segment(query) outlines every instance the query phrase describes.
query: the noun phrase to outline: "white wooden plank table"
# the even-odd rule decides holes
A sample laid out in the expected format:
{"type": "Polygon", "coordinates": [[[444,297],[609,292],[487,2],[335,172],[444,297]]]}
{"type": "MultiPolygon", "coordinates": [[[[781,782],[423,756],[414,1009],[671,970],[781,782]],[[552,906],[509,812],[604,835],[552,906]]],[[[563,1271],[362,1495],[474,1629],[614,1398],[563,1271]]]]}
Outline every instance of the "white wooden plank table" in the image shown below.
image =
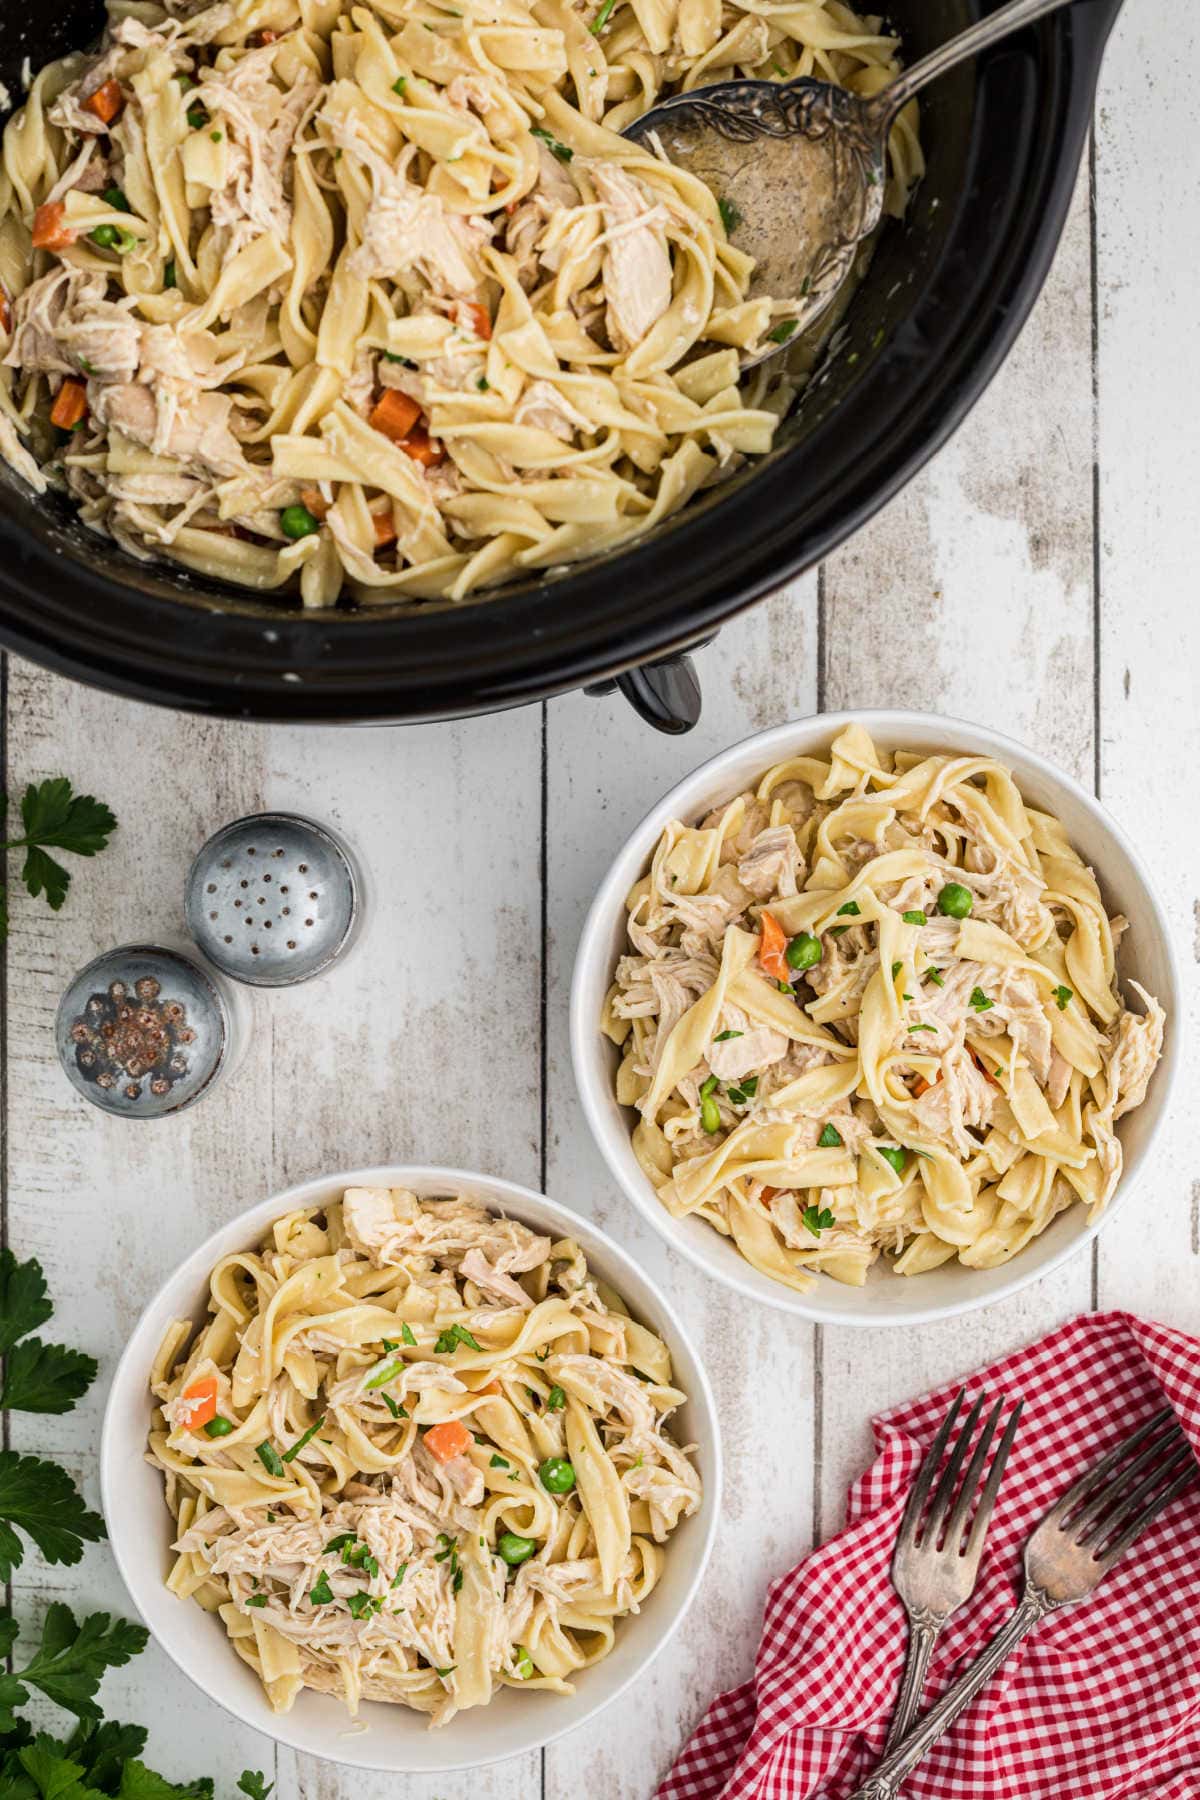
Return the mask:
{"type": "MultiPolygon", "coordinates": [[[[636,1698],[537,1756],[442,1779],[373,1778],[277,1750],[206,1702],[154,1649],[105,1684],[109,1712],[151,1725],[150,1760],[176,1778],[212,1772],[226,1794],[244,1765],[271,1771],[281,1800],[577,1800],[645,1800],[713,1691],[747,1674],[767,1580],[839,1524],[844,1486],[869,1453],[869,1413],[1013,1346],[1087,1306],[1123,1306],[1200,1330],[1200,1174],[1187,1079],[1143,1194],[1083,1258],[988,1312],[903,1335],[817,1329],[775,1312],[754,1313],[666,1249],[614,1190],[585,1132],[567,1057],[566,998],[575,943],[590,894],[631,824],[662,790],[714,750],[753,730],[824,707],[910,705],[986,722],[1032,744],[1097,790],[1150,860],[1178,935],[1194,1017],[1200,1010],[1200,893],[1194,827],[1200,748],[1200,616],[1193,523],[1200,484],[1200,343],[1194,321],[1200,226],[1189,75],[1200,52],[1200,24],[1184,0],[1131,4],[1109,49],[1092,155],[1047,289],[1008,364],[954,441],[890,508],[822,568],[728,628],[700,658],[707,702],[702,725],[684,741],[654,737],[618,701],[578,697],[468,723],[407,730],[307,731],[201,721],[115,701],[10,659],[5,676],[5,788],[60,772],[113,803],[122,827],[104,857],[82,866],[61,916],[15,892],[3,976],[3,1225],[9,1243],[47,1268],[63,1334],[101,1357],[102,1380],[79,1410],[61,1419],[12,1417],[6,1442],[59,1458],[96,1503],[95,1457],[105,1378],[141,1306],[166,1271],[221,1219],[294,1180],[335,1166],[403,1158],[477,1166],[547,1190],[616,1233],[668,1287],[706,1354],[726,1428],[727,1496],[718,1549],[695,1610],[636,1698]],[[69,975],[99,949],[141,935],[183,939],[182,882],[193,850],[224,820],[265,807],[291,808],[335,824],[368,862],[368,928],[353,957],[324,980],[254,1000],[254,1033],[238,1073],[205,1103],[175,1120],[143,1127],[113,1123],[74,1099],[52,1057],[53,1009],[69,975]]],[[[25,1617],[52,1598],[129,1610],[105,1548],[93,1547],[74,1571],[23,1564],[14,1596],[25,1617]]]]}

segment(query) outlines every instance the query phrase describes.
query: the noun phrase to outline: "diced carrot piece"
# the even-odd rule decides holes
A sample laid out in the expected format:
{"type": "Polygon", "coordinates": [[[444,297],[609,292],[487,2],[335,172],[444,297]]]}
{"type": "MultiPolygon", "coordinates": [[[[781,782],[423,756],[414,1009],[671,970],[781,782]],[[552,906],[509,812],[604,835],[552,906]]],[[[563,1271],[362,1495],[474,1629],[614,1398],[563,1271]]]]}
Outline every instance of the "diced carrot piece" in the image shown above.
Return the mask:
{"type": "Polygon", "coordinates": [[[920,1076],[917,1077],[912,1089],[913,1098],[920,1098],[934,1086],[941,1078],[940,1072],[933,1083],[920,1076]]]}
{"type": "Polygon", "coordinates": [[[278,34],[272,30],[268,29],[264,29],[257,34],[259,46],[268,46],[278,42],[278,34]]]}
{"type": "Polygon", "coordinates": [[[484,340],[490,340],[492,335],[492,321],[486,307],[479,302],[464,302],[459,310],[465,314],[476,336],[484,340]]]}
{"type": "Polygon", "coordinates": [[[69,246],[75,241],[76,234],[65,224],[65,203],[60,201],[40,206],[35,213],[32,234],[32,247],[53,250],[60,250],[69,246]]]}
{"type": "Polygon", "coordinates": [[[504,210],[507,216],[511,218],[517,209],[517,201],[511,200],[505,204],[504,210]]]}
{"type": "Polygon", "coordinates": [[[327,516],[329,508],[319,489],[307,487],[301,490],[301,500],[306,509],[318,520],[324,520],[327,516]]]}
{"type": "Polygon", "coordinates": [[[426,467],[435,467],[445,459],[445,452],[440,444],[432,440],[423,428],[417,427],[398,446],[414,460],[426,467]]]}
{"type": "Polygon", "coordinates": [[[985,1065],[977,1053],[973,1049],[970,1053],[974,1062],[979,1070],[990,1084],[999,1087],[1000,1085],[996,1077],[985,1065]]]}
{"type": "Polygon", "coordinates": [[[766,974],[777,981],[787,981],[789,973],[784,957],[788,941],[787,935],[772,914],[764,909],[760,915],[761,935],[759,954],[760,964],[766,974]]]}
{"type": "Polygon", "coordinates": [[[397,444],[407,437],[421,415],[421,409],[417,402],[396,389],[385,389],[369,418],[371,426],[397,444]]]}
{"type": "Polygon", "coordinates": [[[7,333],[12,329],[12,312],[11,303],[7,292],[1,283],[0,285],[0,331],[7,333]]]}
{"type": "Polygon", "coordinates": [[[383,548],[397,541],[397,533],[392,513],[388,511],[375,513],[372,516],[376,547],[383,548]]]}
{"type": "Polygon", "coordinates": [[[503,1391],[498,1379],[493,1379],[488,1383],[476,1392],[481,1395],[501,1395],[503,1391]]]}
{"type": "Polygon", "coordinates": [[[85,109],[90,111],[106,125],[111,123],[121,111],[124,103],[120,85],[115,79],[109,79],[82,103],[85,109]]]}
{"type": "Polygon", "coordinates": [[[446,1463],[465,1453],[471,1442],[471,1434],[459,1419],[453,1419],[432,1427],[425,1433],[424,1444],[429,1451],[439,1462],[446,1463]]]}
{"type": "Polygon", "coordinates": [[[60,388],[51,413],[51,423],[61,430],[72,431],[87,414],[87,396],[85,383],[72,379],[66,379],[60,388]]]}
{"type": "Polygon", "coordinates": [[[760,1191],[759,1198],[764,1205],[770,1204],[781,1190],[772,1186],[764,1185],[760,1191]]]}
{"type": "Polygon", "coordinates": [[[218,1384],[215,1376],[207,1376],[185,1389],[182,1398],[183,1404],[176,1408],[175,1425],[194,1431],[211,1421],[216,1416],[218,1384]]]}

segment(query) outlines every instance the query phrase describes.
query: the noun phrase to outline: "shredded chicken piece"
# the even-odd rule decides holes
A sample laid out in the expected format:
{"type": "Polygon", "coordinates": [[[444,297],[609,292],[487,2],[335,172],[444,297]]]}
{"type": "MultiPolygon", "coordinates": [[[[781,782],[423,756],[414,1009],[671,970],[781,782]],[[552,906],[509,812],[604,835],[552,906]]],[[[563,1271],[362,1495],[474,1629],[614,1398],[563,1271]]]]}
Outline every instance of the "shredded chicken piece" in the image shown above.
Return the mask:
{"type": "Polygon", "coordinates": [[[603,205],[607,237],[604,254],[604,284],[610,340],[619,348],[628,349],[640,343],[671,303],[673,288],[671,262],[662,228],[666,217],[661,208],[650,205],[637,183],[615,164],[596,162],[589,171],[603,205]]]}

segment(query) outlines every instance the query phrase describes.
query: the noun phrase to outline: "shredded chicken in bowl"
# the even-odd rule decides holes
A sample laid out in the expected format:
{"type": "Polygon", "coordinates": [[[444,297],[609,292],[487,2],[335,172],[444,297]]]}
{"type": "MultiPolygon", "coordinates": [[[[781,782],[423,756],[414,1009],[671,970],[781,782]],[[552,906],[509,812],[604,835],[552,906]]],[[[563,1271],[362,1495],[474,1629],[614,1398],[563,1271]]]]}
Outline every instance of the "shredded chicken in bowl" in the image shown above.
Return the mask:
{"type": "Polygon", "coordinates": [[[169,1587],[220,1616],[237,1651],[261,1678],[273,1708],[285,1712],[303,1687],[338,1695],[354,1713],[362,1699],[405,1703],[439,1725],[509,1686],[570,1693],[575,1672],[609,1653],[622,1616],[636,1611],[657,1583],[670,1533],[701,1505],[701,1478],[667,1423],[686,1397],[673,1386],[668,1348],[592,1276],[577,1245],[538,1234],[467,1196],[423,1200],[404,1190],[348,1188],[339,1204],[284,1216],[257,1250],[226,1257],[212,1272],[209,1322],[179,1321],[167,1332],[150,1379],[156,1403],[148,1456],[163,1472],[177,1532],[169,1587]]]}
{"type": "Polygon", "coordinates": [[[619,960],[601,1024],[621,1050],[617,1098],[639,1114],[632,1145],[661,1202],[676,1216],[695,1214],[729,1237],[757,1269],[801,1292],[821,1273],[858,1286],[881,1255],[897,1274],[914,1276],[953,1259],[986,1269],[1006,1262],[1077,1201],[1097,1213],[1111,1197],[1123,1165],[1117,1122],[1142,1102],[1162,1050],[1164,1015],[1155,999],[1132,981],[1140,1012],[1126,1004],[1115,961],[1127,920],[1107,915],[1095,876],[1072,848],[1058,820],[1026,804],[1005,767],[985,756],[881,754],[864,728],[853,724],[820,756],[785,761],[695,827],[672,821],[628,901],[629,951],[619,960]]]}
{"type": "MultiPolygon", "coordinates": [[[[769,446],[806,375],[801,354],[774,359],[742,380],[738,353],[791,339],[797,296],[747,297],[754,260],[737,246],[737,211],[696,178],[619,135],[663,93],[741,74],[773,80],[808,73],[871,94],[899,69],[897,38],[837,0],[767,10],[748,0],[377,0],[112,0],[101,51],[48,65],[5,132],[0,171],[0,456],[37,491],[65,487],[86,523],[143,560],[158,558],[265,593],[300,594],[305,605],[451,599],[626,544],[769,446]]],[[[892,130],[887,210],[899,215],[922,167],[913,102],[892,130]]]]}

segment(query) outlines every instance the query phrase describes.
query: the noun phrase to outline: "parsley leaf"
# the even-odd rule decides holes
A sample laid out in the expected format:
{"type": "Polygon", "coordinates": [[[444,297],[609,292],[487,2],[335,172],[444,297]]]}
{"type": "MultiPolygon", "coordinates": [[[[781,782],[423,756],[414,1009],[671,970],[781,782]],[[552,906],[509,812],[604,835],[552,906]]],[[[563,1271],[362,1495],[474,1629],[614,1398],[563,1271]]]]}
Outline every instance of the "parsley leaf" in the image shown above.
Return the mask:
{"type": "Polygon", "coordinates": [[[561,1386],[555,1385],[550,1390],[545,1403],[547,1411],[562,1410],[565,1406],[565,1392],[561,1386]]]}
{"type": "Polygon", "coordinates": [[[574,151],[559,141],[545,128],[535,126],[531,128],[531,134],[546,144],[549,149],[556,159],[565,164],[570,163],[573,159],[574,151]]]}
{"type": "Polygon", "coordinates": [[[476,1351],[481,1351],[481,1346],[468,1329],[456,1322],[441,1333],[436,1341],[434,1348],[436,1354],[451,1354],[458,1346],[462,1345],[476,1351]]]}
{"type": "Polygon", "coordinates": [[[728,1029],[721,1032],[714,1037],[713,1042],[720,1042],[727,1041],[741,1037],[744,1033],[740,1031],[728,1029]]]}
{"type": "Polygon", "coordinates": [[[972,991],[969,1000],[970,1007],[975,1011],[980,1012],[991,1009],[994,1004],[979,986],[975,986],[972,991]]]}
{"type": "Polygon", "coordinates": [[[316,1435],[325,1423],[326,1415],[322,1414],[313,1425],[306,1430],[282,1455],[281,1462],[286,1463],[292,1461],[298,1454],[316,1435]]]}
{"type": "MultiPolygon", "coordinates": [[[[106,1668],[123,1665],[145,1648],[149,1635],[145,1627],[102,1613],[88,1614],[80,1625],[68,1606],[58,1601],[48,1607],[43,1623],[41,1646],[29,1663],[5,1680],[2,1698],[8,1707],[28,1700],[28,1687],[34,1687],[56,1704],[84,1719],[100,1719],[100,1711],[93,1699],[106,1668]]],[[[0,1728],[12,1725],[12,1718],[0,1711],[0,1728]]],[[[5,1619],[10,1645],[16,1629],[12,1622],[5,1619]]]]}
{"type": "Polygon", "coordinates": [[[244,1770],[236,1785],[239,1792],[249,1796],[249,1800],[266,1800],[273,1790],[275,1784],[267,1781],[263,1772],[244,1770]]]}
{"type": "Polygon", "coordinates": [[[923,910],[905,911],[902,915],[903,921],[915,926],[922,927],[927,924],[927,917],[923,910]]]}
{"type": "Polygon", "coordinates": [[[319,1606],[331,1603],[334,1597],[326,1572],[322,1570],[310,1591],[308,1597],[312,1606],[319,1606]]]}
{"type": "Polygon", "coordinates": [[[0,1251],[0,1355],[6,1354],[18,1340],[52,1317],[53,1310],[42,1269],[36,1260],[18,1263],[12,1251],[6,1247],[0,1251]]]}
{"type": "Polygon", "coordinates": [[[108,807],[89,795],[75,795],[69,778],[63,777],[28,786],[21,804],[22,836],[8,840],[3,849],[25,848],[27,853],[21,876],[33,898],[44,892],[51,909],[58,910],[65,900],[71,879],[69,871],[45,852],[48,846],[90,858],[104,849],[118,822],[108,807]]]}
{"type": "Polygon", "coordinates": [[[924,979],[929,981],[940,987],[944,987],[944,979],[939,969],[931,966],[925,972],[924,979]]]}
{"type": "Polygon", "coordinates": [[[416,1347],[417,1340],[410,1326],[407,1321],[403,1321],[401,1325],[401,1339],[403,1343],[411,1347],[416,1347]]]}
{"type": "Polygon", "coordinates": [[[733,201],[723,198],[718,201],[718,207],[723,226],[727,235],[731,234],[741,222],[742,216],[740,210],[733,201]]]}
{"type": "Polygon", "coordinates": [[[1064,985],[1059,985],[1053,989],[1053,995],[1059,1010],[1064,1010],[1073,997],[1073,990],[1064,985]]]}
{"type": "Polygon", "coordinates": [[[767,333],[768,339],[776,344],[783,345],[792,337],[798,327],[798,319],[786,319],[767,333]]]}
{"type": "Polygon", "coordinates": [[[822,1230],[832,1228],[835,1223],[834,1215],[829,1208],[819,1208],[815,1205],[809,1205],[804,1211],[802,1216],[805,1227],[815,1235],[819,1236],[822,1230]]]}
{"type": "Polygon", "coordinates": [[[818,1147],[825,1148],[842,1147],[844,1141],[836,1128],[832,1123],[827,1123],[823,1129],[818,1139],[818,1147]]]}
{"type": "Polygon", "coordinates": [[[599,12],[589,28],[592,34],[598,37],[606,25],[615,7],[615,0],[605,0],[599,12]]]}
{"type": "Polygon", "coordinates": [[[10,1349],[6,1360],[3,1385],[0,1389],[0,1408],[47,1414],[61,1414],[69,1411],[88,1389],[97,1374],[97,1363],[91,1355],[56,1344],[45,1344],[36,1338],[30,1338],[10,1349]]]}
{"type": "Polygon", "coordinates": [[[55,1464],[8,1450],[0,1451],[0,1581],[7,1581],[23,1557],[23,1546],[13,1526],[21,1526],[50,1563],[71,1565],[81,1560],[84,1542],[96,1542],[104,1537],[103,1519],[87,1509],[70,1476],[55,1464]]]}

